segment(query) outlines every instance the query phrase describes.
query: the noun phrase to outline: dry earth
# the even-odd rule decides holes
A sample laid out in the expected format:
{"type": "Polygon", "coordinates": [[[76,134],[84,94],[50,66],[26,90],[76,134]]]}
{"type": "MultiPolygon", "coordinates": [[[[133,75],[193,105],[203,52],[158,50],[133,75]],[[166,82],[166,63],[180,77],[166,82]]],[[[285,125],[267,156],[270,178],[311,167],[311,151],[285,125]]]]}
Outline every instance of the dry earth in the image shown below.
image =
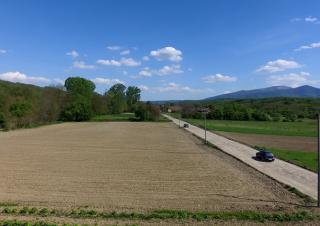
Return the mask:
{"type": "Polygon", "coordinates": [[[218,151],[203,145],[197,138],[169,123],[104,122],[106,123],[70,123],[60,124],[31,129],[0,133],[0,202],[13,202],[23,205],[57,207],[79,207],[84,206],[107,210],[121,210],[144,211],[155,209],[178,209],[198,211],[233,210],[277,210],[281,208],[290,209],[302,202],[296,196],[284,189],[281,185],[231,157],[218,151]]]}
{"type": "Polygon", "coordinates": [[[290,136],[282,136],[268,135],[252,134],[248,134],[228,132],[221,132],[215,131],[214,133],[218,134],[230,139],[252,146],[263,146],[288,150],[295,151],[304,151],[317,152],[317,138],[313,137],[290,136]]]}

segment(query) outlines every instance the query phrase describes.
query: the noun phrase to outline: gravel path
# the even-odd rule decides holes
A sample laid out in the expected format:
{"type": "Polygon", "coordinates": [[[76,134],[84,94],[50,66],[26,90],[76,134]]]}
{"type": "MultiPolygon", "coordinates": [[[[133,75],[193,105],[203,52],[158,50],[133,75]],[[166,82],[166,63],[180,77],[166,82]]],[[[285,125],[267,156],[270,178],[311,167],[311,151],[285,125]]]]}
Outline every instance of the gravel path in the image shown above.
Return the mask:
{"type": "MultiPolygon", "coordinates": [[[[302,192],[310,196],[315,199],[317,199],[317,174],[297,166],[278,159],[271,163],[261,162],[257,161],[253,158],[256,152],[253,148],[247,146],[218,135],[211,132],[207,132],[207,140],[216,146],[220,149],[229,154],[246,163],[261,172],[273,178],[278,181],[296,188],[302,192]]],[[[204,130],[198,127],[191,125],[186,130],[194,134],[199,137],[204,138],[204,130]]],[[[176,124],[179,125],[179,120],[167,115],[163,115],[171,120],[176,124]]],[[[181,125],[187,122],[181,121],[181,125]]]]}

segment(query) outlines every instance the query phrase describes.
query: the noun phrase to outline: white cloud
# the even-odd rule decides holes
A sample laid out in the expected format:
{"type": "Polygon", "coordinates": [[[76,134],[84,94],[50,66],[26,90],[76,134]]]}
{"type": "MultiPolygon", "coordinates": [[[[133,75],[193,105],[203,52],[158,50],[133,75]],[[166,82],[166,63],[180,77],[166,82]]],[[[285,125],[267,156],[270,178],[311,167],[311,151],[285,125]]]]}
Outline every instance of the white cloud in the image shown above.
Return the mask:
{"type": "Polygon", "coordinates": [[[33,84],[42,85],[48,84],[52,81],[49,79],[44,77],[38,76],[27,76],[26,74],[19,72],[8,72],[0,74],[0,79],[3,80],[13,82],[25,83],[29,84],[33,84]]]}
{"type": "Polygon", "coordinates": [[[143,56],[142,59],[144,61],[149,61],[151,59],[147,56],[143,56]]]}
{"type": "Polygon", "coordinates": [[[155,69],[153,70],[148,67],[142,68],[144,69],[140,71],[138,76],[135,76],[135,78],[140,77],[151,77],[154,75],[158,75],[160,76],[172,74],[180,74],[184,72],[183,70],[182,70],[180,65],[166,65],[159,69],[155,69]]]}
{"type": "Polygon", "coordinates": [[[201,78],[207,83],[224,82],[233,82],[237,81],[237,78],[235,77],[230,76],[221,74],[217,73],[219,74],[211,75],[201,78]]]}
{"type": "Polygon", "coordinates": [[[73,50],[71,51],[66,53],[66,55],[71,56],[73,58],[75,58],[79,56],[79,53],[77,51],[73,50]]]}
{"type": "Polygon", "coordinates": [[[152,72],[151,72],[150,68],[146,67],[144,69],[139,72],[139,76],[144,77],[151,77],[152,76],[152,72]]]}
{"type": "Polygon", "coordinates": [[[7,53],[7,50],[1,49],[0,50],[0,54],[4,54],[7,53]]]}
{"type": "Polygon", "coordinates": [[[154,50],[150,52],[150,56],[151,56],[157,59],[158,60],[169,60],[175,62],[181,61],[182,59],[182,53],[181,51],[176,49],[173,47],[166,47],[156,50],[154,50]]]}
{"type": "Polygon", "coordinates": [[[316,42],[318,43],[312,43],[308,45],[304,45],[299,47],[300,48],[294,49],[297,51],[306,50],[307,49],[320,48],[320,42],[316,42]]]}
{"type": "Polygon", "coordinates": [[[294,61],[290,61],[281,59],[277,59],[279,60],[271,61],[267,62],[267,64],[263,66],[262,66],[255,71],[259,72],[263,72],[272,73],[277,72],[284,71],[288,69],[293,69],[302,67],[303,66],[294,61]]]}
{"type": "Polygon", "coordinates": [[[157,92],[163,93],[166,92],[180,92],[185,93],[183,92],[192,93],[211,93],[216,92],[212,89],[208,88],[192,88],[188,86],[181,85],[173,82],[169,82],[171,83],[166,84],[166,86],[160,87],[153,89],[157,92]]]}
{"type": "Polygon", "coordinates": [[[65,80],[57,78],[55,78],[54,80],[53,78],[53,83],[61,85],[64,85],[65,84],[65,80]]]}
{"type": "Polygon", "coordinates": [[[116,60],[101,59],[97,60],[97,63],[102,65],[111,66],[129,66],[131,67],[138,66],[142,63],[134,60],[135,59],[129,58],[120,58],[122,59],[118,61],[116,60]]]}
{"type": "Polygon", "coordinates": [[[143,85],[139,85],[138,88],[143,91],[149,91],[150,90],[148,86],[143,85]]]}
{"type": "Polygon", "coordinates": [[[97,64],[105,65],[110,66],[121,66],[121,63],[119,61],[113,60],[109,60],[99,59],[98,61],[97,59],[97,64]]]}
{"type": "Polygon", "coordinates": [[[108,46],[107,49],[111,51],[117,51],[122,49],[122,47],[118,46],[108,46]]]}
{"type": "Polygon", "coordinates": [[[120,51],[120,55],[129,55],[131,51],[128,49],[129,50],[125,50],[121,52],[120,51]]]}
{"type": "Polygon", "coordinates": [[[184,72],[181,68],[181,66],[179,65],[173,65],[169,66],[167,65],[163,67],[157,71],[155,73],[161,76],[163,75],[174,74],[179,74],[184,72]]]}
{"type": "Polygon", "coordinates": [[[112,85],[118,83],[124,84],[126,83],[118,79],[111,79],[99,77],[97,77],[91,80],[91,81],[95,83],[97,85],[112,85]]]}
{"type": "Polygon", "coordinates": [[[93,65],[88,65],[83,61],[75,61],[74,63],[73,61],[73,66],[74,68],[83,69],[93,69],[96,67],[93,65]]]}
{"type": "Polygon", "coordinates": [[[120,61],[122,65],[126,66],[135,67],[133,66],[138,66],[142,63],[134,60],[135,59],[129,58],[122,58],[120,61]]]}
{"type": "Polygon", "coordinates": [[[292,87],[296,87],[304,85],[318,85],[320,84],[320,80],[311,80],[309,79],[310,75],[308,72],[302,72],[298,73],[292,73],[284,75],[277,75],[271,76],[267,79],[267,83],[268,83],[272,85],[283,85],[292,87]]]}
{"type": "Polygon", "coordinates": [[[305,22],[313,23],[318,24],[320,23],[320,22],[317,17],[309,16],[305,18],[305,22]]]}

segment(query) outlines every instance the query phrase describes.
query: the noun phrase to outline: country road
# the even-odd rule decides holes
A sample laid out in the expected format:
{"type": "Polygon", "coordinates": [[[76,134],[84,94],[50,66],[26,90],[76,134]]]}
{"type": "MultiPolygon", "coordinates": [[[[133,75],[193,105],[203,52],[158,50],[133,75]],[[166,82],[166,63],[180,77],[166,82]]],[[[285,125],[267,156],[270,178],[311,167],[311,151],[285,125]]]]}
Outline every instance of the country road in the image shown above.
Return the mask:
{"type": "MultiPolygon", "coordinates": [[[[229,154],[242,161],[261,172],[280,182],[291,186],[306,194],[315,199],[317,199],[317,174],[297,166],[281,160],[277,159],[273,162],[270,163],[257,161],[252,157],[255,156],[256,150],[250,147],[228,139],[208,131],[207,132],[207,138],[208,142],[216,146],[223,151],[228,154],[229,154]]],[[[201,138],[204,138],[204,130],[198,127],[192,125],[188,123],[190,128],[186,128],[186,130],[201,138]]],[[[176,124],[179,125],[179,120],[168,115],[164,114],[164,116],[171,120],[176,124]]],[[[180,121],[181,125],[188,122],[180,121]]]]}

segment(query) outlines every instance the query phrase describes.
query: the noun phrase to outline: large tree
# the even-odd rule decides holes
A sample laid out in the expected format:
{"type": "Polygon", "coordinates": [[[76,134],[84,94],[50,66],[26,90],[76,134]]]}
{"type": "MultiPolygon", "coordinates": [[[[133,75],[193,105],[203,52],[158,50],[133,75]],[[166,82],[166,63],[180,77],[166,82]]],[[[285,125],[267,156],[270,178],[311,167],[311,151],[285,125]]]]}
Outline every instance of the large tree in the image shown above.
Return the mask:
{"type": "Polygon", "coordinates": [[[129,86],[126,91],[126,93],[127,107],[129,112],[134,112],[137,108],[138,103],[140,100],[140,96],[141,91],[138,87],[134,86],[129,86]]]}
{"type": "Polygon", "coordinates": [[[92,98],[95,87],[94,83],[91,81],[83,78],[77,77],[69,77],[65,82],[65,87],[68,93],[68,103],[65,109],[62,114],[64,120],[71,121],[82,121],[90,119],[92,115],[92,98]]]}
{"type": "Polygon", "coordinates": [[[118,84],[113,85],[105,94],[107,98],[107,108],[109,113],[114,114],[118,114],[124,112],[126,109],[126,93],[125,95],[126,86],[120,83],[116,83],[118,84]]]}

